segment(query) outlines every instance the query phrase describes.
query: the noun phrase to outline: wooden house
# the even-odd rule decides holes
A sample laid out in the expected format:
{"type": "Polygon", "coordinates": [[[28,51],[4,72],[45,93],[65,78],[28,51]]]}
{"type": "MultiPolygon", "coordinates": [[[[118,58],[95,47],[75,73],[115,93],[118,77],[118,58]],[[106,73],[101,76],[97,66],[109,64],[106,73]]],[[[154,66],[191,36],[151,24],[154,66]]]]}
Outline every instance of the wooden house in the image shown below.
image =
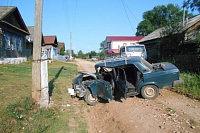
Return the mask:
{"type": "MultiPolygon", "coordinates": [[[[188,45],[185,45],[184,49],[190,49],[192,53],[196,48],[195,43],[196,43],[195,41],[197,33],[200,33],[200,15],[197,15],[186,19],[184,25],[182,22],[178,23],[182,26],[182,32],[184,33],[183,37],[184,36],[182,43],[186,44],[188,45]]],[[[160,55],[160,43],[159,45],[160,38],[164,37],[168,37],[162,34],[166,29],[166,27],[162,27],[154,31],[139,41],[140,44],[144,44],[146,47],[148,55],[148,57],[153,58],[159,59],[160,55]]]]}
{"type": "Polygon", "coordinates": [[[0,6],[0,64],[8,63],[9,64],[17,64],[23,62],[27,60],[26,49],[26,35],[29,35],[29,32],[23,20],[17,7],[5,6],[0,6]]]}

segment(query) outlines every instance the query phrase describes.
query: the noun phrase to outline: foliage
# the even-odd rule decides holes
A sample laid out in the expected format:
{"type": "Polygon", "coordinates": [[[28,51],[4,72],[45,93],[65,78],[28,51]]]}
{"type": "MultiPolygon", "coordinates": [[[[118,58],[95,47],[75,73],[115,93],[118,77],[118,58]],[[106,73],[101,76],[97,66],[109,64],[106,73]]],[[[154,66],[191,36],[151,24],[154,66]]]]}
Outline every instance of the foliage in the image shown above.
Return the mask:
{"type": "Polygon", "coordinates": [[[98,54],[94,51],[92,51],[86,54],[90,57],[88,58],[92,58],[92,56],[96,56],[98,54]]]}
{"type": "Polygon", "coordinates": [[[200,31],[199,33],[200,29],[200,26],[197,27],[198,33],[196,34],[196,38],[195,42],[196,40],[197,52],[199,59],[200,57],[200,31]]]}
{"type": "Polygon", "coordinates": [[[82,51],[83,50],[80,50],[77,55],[78,58],[86,59],[87,58],[87,54],[86,56],[82,51]]]}
{"type": "Polygon", "coordinates": [[[199,12],[200,12],[200,0],[187,0],[187,2],[186,0],[184,4],[187,4],[185,5],[193,11],[196,10],[199,12]]]}
{"type": "Polygon", "coordinates": [[[192,73],[186,72],[185,73],[181,73],[181,77],[184,81],[185,82],[181,85],[174,88],[176,90],[179,92],[180,92],[194,98],[200,99],[200,75],[192,73]]]}
{"type": "Polygon", "coordinates": [[[162,29],[161,36],[159,44],[160,44],[160,55],[161,59],[164,58],[166,58],[173,59],[175,55],[183,54],[185,52],[183,46],[184,48],[184,43],[185,31],[181,30],[183,29],[182,25],[178,23],[175,23],[170,25],[163,28],[162,29]]]}
{"type": "Polygon", "coordinates": [[[100,50],[103,51],[104,49],[104,42],[103,40],[100,44],[100,50]]]}
{"type": "Polygon", "coordinates": [[[65,49],[66,48],[62,47],[61,46],[60,55],[65,55],[65,49]]]}
{"type": "Polygon", "coordinates": [[[144,36],[149,34],[155,30],[162,27],[178,22],[182,19],[182,12],[179,7],[172,4],[169,4],[166,6],[163,5],[154,7],[153,10],[147,11],[143,13],[143,18],[144,20],[140,22],[137,28],[136,36],[144,36]]]}

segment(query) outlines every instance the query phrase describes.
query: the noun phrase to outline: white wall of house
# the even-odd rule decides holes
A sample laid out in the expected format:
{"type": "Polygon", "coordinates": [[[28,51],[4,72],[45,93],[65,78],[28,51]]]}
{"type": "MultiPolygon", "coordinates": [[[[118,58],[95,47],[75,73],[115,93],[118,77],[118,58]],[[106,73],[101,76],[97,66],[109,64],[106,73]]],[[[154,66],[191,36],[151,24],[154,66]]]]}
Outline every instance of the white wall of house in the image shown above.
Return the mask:
{"type": "Polygon", "coordinates": [[[42,46],[42,54],[46,54],[48,59],[54,59],[55,57],[54,52],[56,48],[51,45],[45,45],[47,46],[42,46]]]}
{"type": "Polygon", "coordinates": [[[120,49],[121,46],[126,46],[124,45],[128,46],[131,45],[135,45],[138,43],[135,41],[115,41],[111,42],[111,49],[120,49]]]}
{"type": "Polygon", "coordinates": [[[126,40],[122,41],[111,41],[108,39],[106,39],[104,43],[104,49],[108,51],[112,50],[113,49],[120,49],[120,47],[126,45],[126,46],[133,45],[139,44],[138,43],[138,41],[124,41],[126,40]]]}

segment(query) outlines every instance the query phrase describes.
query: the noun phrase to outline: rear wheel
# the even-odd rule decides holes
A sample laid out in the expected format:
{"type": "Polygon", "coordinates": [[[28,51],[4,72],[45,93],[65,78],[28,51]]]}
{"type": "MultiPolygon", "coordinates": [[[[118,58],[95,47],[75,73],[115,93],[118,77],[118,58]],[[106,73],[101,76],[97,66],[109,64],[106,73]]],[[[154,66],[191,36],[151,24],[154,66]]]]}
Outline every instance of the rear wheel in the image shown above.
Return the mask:
{"type": "Polygon", "coordinates": [[[88,105],[92,105],[92,106],[96,104],[97,102],[97,98],[92,96],[90,89],[89,91],[88,89],[84,97],[85,100],[88,105]]]}
{"type": "Polygon", "coordinates": [[[143,98],[148,99],[153,99],[157,98],[159,94],[159,90],[157,86],[153,85],[145,85],[147,86],[143,86],[141,90],[141,94],[143,98]]]}

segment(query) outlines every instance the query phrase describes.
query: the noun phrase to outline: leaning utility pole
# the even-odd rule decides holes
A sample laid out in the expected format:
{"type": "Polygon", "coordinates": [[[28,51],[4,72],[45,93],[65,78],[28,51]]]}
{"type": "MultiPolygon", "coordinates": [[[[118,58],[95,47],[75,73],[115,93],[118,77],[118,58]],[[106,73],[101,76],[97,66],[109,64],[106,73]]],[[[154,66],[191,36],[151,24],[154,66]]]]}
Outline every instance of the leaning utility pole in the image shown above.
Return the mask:
{"type": "Polygon", "coordinates": [[[35,0],[35,17],[34,32],[33,49],[33,54],[32,71],[32,98],[38,102],[40,101],[41,93],[41,53],[42,35],[42,14],[43,0],[35,0]]]}

